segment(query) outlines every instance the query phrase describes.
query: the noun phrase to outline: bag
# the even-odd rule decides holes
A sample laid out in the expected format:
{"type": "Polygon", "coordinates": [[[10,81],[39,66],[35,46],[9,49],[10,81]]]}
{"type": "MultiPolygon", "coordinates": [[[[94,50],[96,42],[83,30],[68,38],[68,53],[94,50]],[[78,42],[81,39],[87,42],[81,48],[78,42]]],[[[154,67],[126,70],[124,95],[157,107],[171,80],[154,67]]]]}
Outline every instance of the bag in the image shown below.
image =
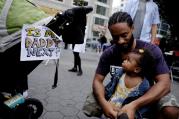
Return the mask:
{"type": "MultiPolygon", "coordinates": [[[[101,117],[102,113],[103,113],[101,108],[96,99],[93,93],[94,92],[92,92],[88,94],[85,102],[83,106],[82,110],[85,115],[89,117],[101,117]]],[[[112,77],[111,76],[111,80],[105,87],[105,96],[106,100],[109,100],[112,95],[113,94],[118,83],[119,79],[122,75],[123,73],[123,69],[120,67],[112,66],[110,69],[110,73],[112,77]]]]}

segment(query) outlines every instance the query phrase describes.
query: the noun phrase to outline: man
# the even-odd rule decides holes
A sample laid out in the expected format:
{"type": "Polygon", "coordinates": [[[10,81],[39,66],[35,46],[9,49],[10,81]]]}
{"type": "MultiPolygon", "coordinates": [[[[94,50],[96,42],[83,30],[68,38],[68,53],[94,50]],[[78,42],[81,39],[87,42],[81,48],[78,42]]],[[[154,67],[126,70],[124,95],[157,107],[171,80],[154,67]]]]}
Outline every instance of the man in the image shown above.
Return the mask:
{"type": "Polygon", "coordinates": [[[157,26],[160,22],[158,7],[156,3],[151,0],[128,0],[124,9],[124,11],[131,15],[132,18],[134,23],[134,33],[133,31],[134,38],[138,39],[155,44],[156,37],[157,31],[157,26]]]}
{"type": "Polygon", "coordinates": [[[148,104],[150,104],[159,101],[161,98],[163,99],[159,102],[160,113],[158,113],[160,118],[173,119],[177,119],[179,114],[178,105],[176,101],[171,95],[167,95],[170,92],[170,85],[171,83],[169,74],[169,70],[163,57],[162,53],[158,47],[149,43],[134,39],[132,33],[134,28],[133,26],[133,22],[131,16],[125,12],[115,12],[110,18],[108,23],[108,27],[111,34],[113,38],[114,44],[103,52],[100,59],[93,82],[93,91],[99,103],[103,110],[105,115],[111,119],[115,119],[117,117],[118,113],[105,98],[105,94],[103,82],[105,78],[105,76],[109,73],[110,69],[110,66],[114,65],[115,66],[120,66],[122,61],[122,59],[127,53],[128,52],[135,48],[139,49],[140,48],[145,48],[149,50],[153,56],[156,62],[155,70],[155,74],[152,75],[155,75],[147,79],[154,79],[156,83],[151,88],[147,93],[136,100],[122,107],[121,112],[119,113],[124,112],[128,114],[129,119],[134,119],[135,111],[139,108],[148,104]],[[173,99],[174,103],[169,104],[167,99],[173,99]],[[166,95],[168,96],[166,98],[162,98],[166,95]]]}
{"type": "Polygon", "coordinates": [[[98,40],[100,44],[99,43],[99,47],[100,51],[103,51],[103,47],[106,42],[107,44],[107,40],[104,34],[100,34],[100,36],[98,40]]]}

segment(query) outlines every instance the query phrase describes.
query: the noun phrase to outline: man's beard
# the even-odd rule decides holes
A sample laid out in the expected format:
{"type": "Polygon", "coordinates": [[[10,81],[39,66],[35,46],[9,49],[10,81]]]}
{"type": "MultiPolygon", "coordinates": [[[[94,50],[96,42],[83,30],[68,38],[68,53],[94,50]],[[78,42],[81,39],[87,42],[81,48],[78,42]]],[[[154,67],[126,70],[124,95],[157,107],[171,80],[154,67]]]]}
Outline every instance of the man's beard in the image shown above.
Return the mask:
{"type": "Polygon", "coordinates": [[[132,48],[132,44],[133,46],[134,39],[133,34],[132,36],[128,43],[119,45],[118,43],[117,45],[121,52],[129,52],[132,48]]]}

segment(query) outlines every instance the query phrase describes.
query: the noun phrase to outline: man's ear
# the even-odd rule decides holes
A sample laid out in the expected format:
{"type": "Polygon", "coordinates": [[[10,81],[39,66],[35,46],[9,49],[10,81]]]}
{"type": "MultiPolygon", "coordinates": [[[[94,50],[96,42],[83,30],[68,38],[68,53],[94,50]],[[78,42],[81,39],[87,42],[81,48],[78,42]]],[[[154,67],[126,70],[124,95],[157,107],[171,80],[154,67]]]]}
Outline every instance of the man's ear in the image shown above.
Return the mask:
{"type": "Polygon", "coordinates": [[[140,67],[136,67],[134,71],[136,73],[140,73],[142,69],[140,67]]]}

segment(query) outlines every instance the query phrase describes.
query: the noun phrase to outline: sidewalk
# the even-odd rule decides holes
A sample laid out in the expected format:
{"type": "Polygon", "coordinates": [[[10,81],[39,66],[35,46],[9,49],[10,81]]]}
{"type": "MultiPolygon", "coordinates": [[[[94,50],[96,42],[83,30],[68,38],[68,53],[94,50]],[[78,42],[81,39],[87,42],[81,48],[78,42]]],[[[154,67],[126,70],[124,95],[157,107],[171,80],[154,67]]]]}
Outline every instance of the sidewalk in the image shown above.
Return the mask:
{"type": "Polygon", "coordinates": [[[96,119],[94,118],[89,118],[87,117],[81,112],[82,106],[87,95],[89,91],[90,92],[92,84],[92,81],[97,63],[99,59],[100,54],[98,54],[94,52],[87,52],[83,54],[80,54],[82,62],[83,75],[81,76],[77,76],[76,73],[68,72],[68,69],[72,68],[73,64],[73,55],[72,51],[68,50],[63,50],[61,56],[59,64],[59,76],[58,87],[54,89],[51,88],[53,83],[55,70],[55,64],[54,60],[50,60],[47,65],[45,65],[45,61],[36,68],[29,76],[28,82],[29,84],[29,88],[28,92],[30,97],[33,97],[41,100],[44,106],[44,110],[43,114],[40,119],[96,119]]]}

